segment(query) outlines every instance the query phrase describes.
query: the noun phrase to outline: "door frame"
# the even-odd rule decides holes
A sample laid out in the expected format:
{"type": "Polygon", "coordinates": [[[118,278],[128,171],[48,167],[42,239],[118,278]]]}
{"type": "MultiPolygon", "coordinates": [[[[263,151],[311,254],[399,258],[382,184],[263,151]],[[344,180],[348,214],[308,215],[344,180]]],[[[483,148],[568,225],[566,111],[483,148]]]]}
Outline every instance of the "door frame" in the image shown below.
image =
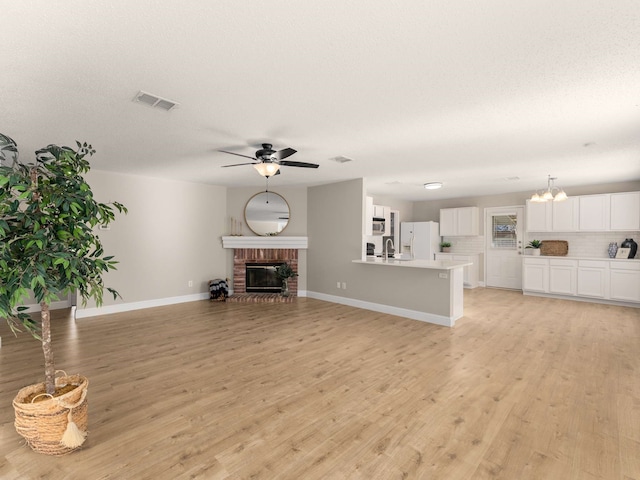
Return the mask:
{"type": "Polygon", "coordinates": [[[519,247],[520,251],[519,255],[524,256],[524,242],[526,230],[526,210],[525,205],[512,205],[510,206],[505,206],[485,207],[484,212],[484,279],[485,287],[494,288],[507,288],[505,287],[494,287],[488,285],[488,264],[490,247],[488,237],[491,227],[489,219],[492,215],[504,211],[504,212],[515,209],[522,209],[521,225],[518,225],[519,233],[522,242],[519,247]]]}

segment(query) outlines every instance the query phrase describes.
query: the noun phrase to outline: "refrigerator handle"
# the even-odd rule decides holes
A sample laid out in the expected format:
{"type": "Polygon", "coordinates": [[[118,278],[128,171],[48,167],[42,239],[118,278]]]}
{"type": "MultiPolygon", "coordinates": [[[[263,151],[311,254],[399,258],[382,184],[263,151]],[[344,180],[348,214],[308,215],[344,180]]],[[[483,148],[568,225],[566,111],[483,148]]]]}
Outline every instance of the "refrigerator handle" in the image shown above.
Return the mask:
{"type": "Polygon", "coordinates": [[[412,233],[410,240],[410,258],[413,259],[414,257],[414,236],[412,233]]]}

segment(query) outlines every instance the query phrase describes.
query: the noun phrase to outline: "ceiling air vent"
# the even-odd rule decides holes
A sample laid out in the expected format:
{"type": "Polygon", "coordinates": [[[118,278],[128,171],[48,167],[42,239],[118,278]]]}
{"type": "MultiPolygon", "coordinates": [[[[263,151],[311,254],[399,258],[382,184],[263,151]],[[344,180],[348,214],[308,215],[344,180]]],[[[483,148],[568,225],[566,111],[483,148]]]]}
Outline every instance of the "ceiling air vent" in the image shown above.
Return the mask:
{"type": "Polygon", "coordinates": [[[336,156],[338,157],[334,157],[331,159],[338,163],[345,163],[353,161],[352,159],[344,156],[336,156]]]}
{"type": "Polygon", "coordinates": [[[139,91],[132,101],[146,105],[150,107],[157,108],[162,110],[169,111],[173,109],[180,104],[171,100],[154,95],[143,91],[139,91]]]}

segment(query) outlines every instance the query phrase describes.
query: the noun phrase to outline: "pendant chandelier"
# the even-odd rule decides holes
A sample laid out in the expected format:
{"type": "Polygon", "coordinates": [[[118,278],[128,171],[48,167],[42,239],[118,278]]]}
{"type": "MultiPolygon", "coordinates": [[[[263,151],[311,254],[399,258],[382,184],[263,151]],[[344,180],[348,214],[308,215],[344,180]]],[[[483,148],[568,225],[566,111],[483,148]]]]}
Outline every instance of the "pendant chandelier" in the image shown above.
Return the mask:
{"type": "Polygon", "coordinates": [[[556,201],[565,201],[568,197],[564,190],[558,187],[554,186],[554,181],[557,180],[557,177],[552,177],[548,174],[548,185],[546,191],[540,192],[540,193],[536,191],[532,196],[530,200],[533,202],[546,202],[551,200],[556,201]]]}

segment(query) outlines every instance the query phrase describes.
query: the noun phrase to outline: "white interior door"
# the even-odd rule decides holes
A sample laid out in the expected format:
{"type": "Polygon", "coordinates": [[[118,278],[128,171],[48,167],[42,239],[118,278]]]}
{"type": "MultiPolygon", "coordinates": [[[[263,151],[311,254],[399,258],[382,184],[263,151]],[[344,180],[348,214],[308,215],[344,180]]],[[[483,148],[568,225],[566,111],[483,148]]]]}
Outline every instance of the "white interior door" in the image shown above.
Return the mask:
{"type": "Polygon", "coordinates": [[[522,289],[522,267],[524,216],[524,207],[497,207],[486,209],[485,226],[486,245],[485,252],[485,283],[487,287],[496,287],[514,289],[522,289]]]}

